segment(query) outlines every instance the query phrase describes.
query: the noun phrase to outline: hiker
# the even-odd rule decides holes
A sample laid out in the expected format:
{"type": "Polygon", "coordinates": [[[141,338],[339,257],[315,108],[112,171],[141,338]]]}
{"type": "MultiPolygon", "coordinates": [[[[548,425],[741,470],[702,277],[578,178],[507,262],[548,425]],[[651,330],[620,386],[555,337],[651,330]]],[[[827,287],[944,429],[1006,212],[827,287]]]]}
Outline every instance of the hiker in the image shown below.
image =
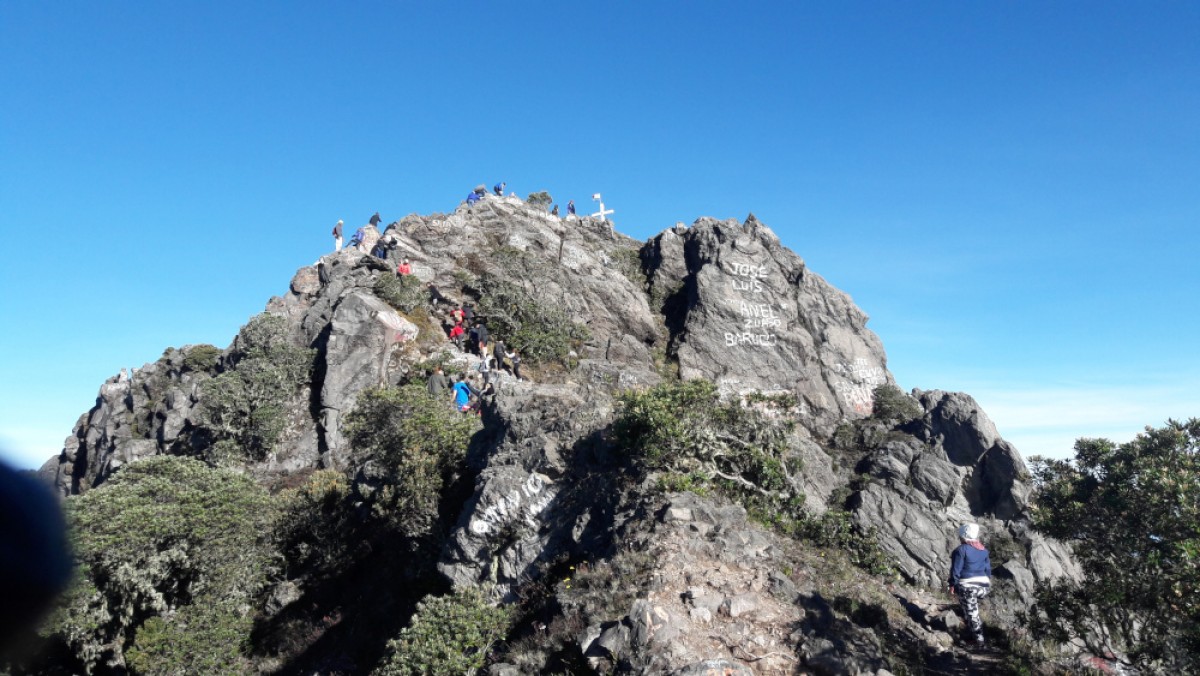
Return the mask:
{"type": "Polygon", "coordinates": [[[502,339],[498,339],[494,342],[493,351],[494,367],[497,371],[504,370],[505,364],[506,347],[502,339]]]}
{"type": "Polygon", "coordinates": [[[490,383],[492,379],[492,370],[489,363],[489,359],[485,356],[480,361],[476,369],[481,376],[485,385],[490,383]]]}
{"type": "Polygon", "coordinates": [[[501,182],[496,184],[493,189],[496,196],[503,197],[503,193],[506,186],[506,182],[501,182]]]}
{"type": "Polygon", "coordinates": [[[451,317],[455,323],[461,323],[465,321],[466,316],[464,307],[460,303],[459,307],[458,307],[451,311],[451,317]]]}
{"type": "Polygon", "coordinates": [[[466,377],[465,374],[460,374],[452,389],[454,396],[454,403],[457,410],[465,413],[471,410],[470,400],[472,392],[471,388],[465,381],[466,377]]]}
{"type": "Polygon", "coordinates": [[[442,366],[438,365],[434,369],[427,381],[427,387],[429,394],[435,398],[442,398],[449,387],[443,372],[442,366]]]}
{"type": "Polygon", "coordinates": [[[318,278],[322,288],[330,283],[330,277],[327,265],[324,256],[318,262],[317,268],[318,270],[318,278]]]}
{"type": "Polygon", "coordinates": [[[489,335],[487,327],[481,322],[477,321],[475,324],[475,330],[478,350],[478,354],[486,361],[487,356],[486,353],[489,342],[489,335]]]}
{"type": "Polygon", "coordinates": [[[551,213],[553,216],[558,217],[559,215],[559,208],[557,204],[554,204],[551,213]]]}
{"type": "Polygon", "coordinates": [[[966,622],[974,637],[976,647],[983,648],[985,644],[982,623],[979,612],[979,600],[988,595],[990,589],[991,566],[989,553],[979,539],[980,527],[973,523],[966,523],[959,528],[958,533],[961,543],[952,553],[949,585],[951,593],[956,596],[966,622]]]}
{"type": "Polygon", "coordinates": [[[369,223],[372,226],[378,227],[378,225],[382,220],[379,212],[375,212],[373,216],[370,218],[369,223]]]}
{"type": "Polygon", "coordinates": [[[410,263],[408,258],[405,258],[398,267],[396,271],[397,276],[403,276],[408,275],[412,273],[410,263]]]}
{"type": "Polygon", "coordinates": [[[473,205],[481,199],[479,194],[475,192],[471,192],[467,197],[466,202],[468,206],[473,205]]]}
{"type": "Polygon", "coordinates": [[[512,352],[506,354],[506,356],[510,361],[512,365],[512,373],[517,380],[522,380],[520,369],[521,358],[519,351],[514,349],[512,352]]]}
{"type": "Polygon", "coordinates": [[[342,247],[343,241],[342,235],[343,233],[343,221],[339,219],[334,227],[332,232],[335,242],[335,252],[340,251],[342,247]]]}
{"type": "Polygon", "coordinates": [[[449,338],[456,346],[460,351],[463,350],[463,340],[466,332],[461,322],[456,322],[449,332],[449,338]]]}
{"type": "Polygon", "coordinates": [[[432,282],[427,283],[427,287],[429,294],[429,304],[431,309],[437,311],[442,304],[450,304],[450,302],[442,293],[441,295],[439,288],[432,282]]]}
{"type": "Polygon", "coordinates": [[[468,325],[472,324],[475,316],[473,306],[469,303],[465,303],[462,305],[463,315],[463,321],[468,325]]]}
{"type": "Polygon", "coordinates": [[[387,260],[388,248],[384,239],[379,239],[371,250],[371,255],[383,260],[387,260]]]}
{"type": "Polygon", "coordinates": [[[365,227],[361,227],[356,230],[349,243],[349,246],[354,247],[358,247],[362,243],[365,236],[365,227]]]}
{"type": "Polygon", "coordinates": [[[573,200],[569,200],[567,207],[568,215],[572,216],[576,214],[576,209],[573,200]]]}

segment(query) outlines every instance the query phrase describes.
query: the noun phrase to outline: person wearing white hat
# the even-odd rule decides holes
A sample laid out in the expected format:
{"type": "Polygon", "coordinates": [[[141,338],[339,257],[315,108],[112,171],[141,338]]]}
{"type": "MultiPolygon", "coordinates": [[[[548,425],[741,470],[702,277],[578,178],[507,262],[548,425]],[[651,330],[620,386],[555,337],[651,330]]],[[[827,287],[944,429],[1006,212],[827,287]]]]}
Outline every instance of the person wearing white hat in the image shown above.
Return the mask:
{"type": "Polygon", "coordinates": [[[340,251],[342,247],[343,240],[342,236],[343,226],[343,220],[338,220],[332,232],[332,234],[335,240],[335,252],[340,251]]]}
{"type": "Polygon", "coordinates": [[[968,627],[974,637],[976,646],[980,648],[985,646],[982,622],[979,611],[979,600],[985,597],[990,591],[991,565],[988,551],[979,539],[980,527],[972,522],[963,525],[957,530],[961,544],[952,552],[949,582],[950,592],[956,596],[968,627]]]}

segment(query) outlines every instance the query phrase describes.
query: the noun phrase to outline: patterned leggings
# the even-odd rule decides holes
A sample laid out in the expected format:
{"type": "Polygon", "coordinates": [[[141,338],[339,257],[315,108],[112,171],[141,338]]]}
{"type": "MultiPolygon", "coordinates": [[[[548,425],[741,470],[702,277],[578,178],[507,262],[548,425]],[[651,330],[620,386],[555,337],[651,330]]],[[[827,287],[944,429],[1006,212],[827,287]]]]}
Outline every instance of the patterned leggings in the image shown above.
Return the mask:
{"type": "Polygon", "coordinates": [[[987,596],[990,590],[990,585],[977,583],[960,583],[956,590],[959,604],[966,622],[977,641],[982,641],[984,637],[982,623],[979,610],[979,600],[987,596]]]}

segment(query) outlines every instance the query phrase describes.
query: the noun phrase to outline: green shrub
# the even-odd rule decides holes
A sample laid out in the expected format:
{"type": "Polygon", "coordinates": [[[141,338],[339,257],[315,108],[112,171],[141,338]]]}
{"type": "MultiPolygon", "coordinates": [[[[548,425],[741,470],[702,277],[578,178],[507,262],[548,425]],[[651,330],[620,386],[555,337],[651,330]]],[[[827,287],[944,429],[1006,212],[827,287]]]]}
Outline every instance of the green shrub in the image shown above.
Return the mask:
{"type": "Polygon", "coordinates": [[[210,433],[212,443],[205,453],[210,461],[222,462],[244,457],[260,460],[272,450],[284,427],[286,408],[301,386],[309,382],[316,350],[293,346],[287,336],[286,322],[283,318],[264,313],[253,318],[240,332],[233,349],[234,365],[232,369],[204,382],[201,386],[200,425],[210,433]]]}
{"type": "Polygon", "coordinates": [[[810,541],[819,546],[835,548],[846,552],[852,563],[873,574],[880,575],[890,575],[895,573],[895,562],[880,546],[874,531],[864,531],[854,523],[852,516],[849,512],[832,509],[819,516],[807,516],[789,525],[792,534],[810,541]]]}
{"type": "Polygon", "coordinates": [[[81,573],[51,626],[80,661],[93,668],[107,652],[118,665],[128,648],[139,673],[202,673],[192,668],[210,657],[193,653],[200,651],[227,665],[237,660],[215,656],[229,645],[236,652],[241,643],[228,641],[232,633],[244,637],[253,601],[266,582],[274,553],[266,539],[275,513],[269,495],[249,478],[227,470],[214,469],[194,459],[161,455],[122,468],[108,483],[66,502],[71,535],[81,573]]]}
{"type": "Polygon", "coordinates": [[[375,294],[394,308],[408,314],[424,304],[427,298],[427,289],[415,275],[407,275],[381,274],[377,279],[373,289],[375,294]]]}
{"type": "Polygon", "coordinates": [[[1074,461],[1032,458],[1036,489],[1033,514],[1036,529],[1070,544],[1083,573],[1081,578],[1040,581],[1036,591],[1037,604],[1031,616],[1033,632],[1062,642],[1079,637],[1095,655],[1111,651],[1125,655],[1140,670],[1156,673],[1200,673],[1200,542],[1200,418],[1185,422],[1169,421],[1161,428],[1148,427],[1132,441],[1118,445],[1106,439],[1081,439],[1076,442],[1074,461]]]}
{"type": "Polygon", "coordinates": [[[409,627],[401,631],[399,638],[388,643],[389,655],[381,666],[372,673],[376,676],[458,676],[471,673],[482,666],[490,646],[505,635],[509,621],[507,609],[491,606],[478,589],[469,588],[450,595],[428,598],[420,603],[409,627]]]}
{"type": "Polygon", "coordinates": [[[924,411],[916,400],[892,384],[885,384],[874,388],[873,416],[882,420],[889,420],[904,423],[912,420],[922,415],[924,411]]]}
{"type": "Polygon", "coordinates": [[[492,336],[505,340],[510,347],[520,350],[523,360],[532,364],[550,361],[564,362],[572,348],[589,339],[591,334],[584,325],[576,323],[557,304],[536,297],[523,287],[493,274],[484,272],[477,281],[479,296],[476,312],[486,319],[492,336]]]}
{"type": "Polygon", "coordinates": [[[352,512],[347,502],[350,492],[349,480],[341,473],[333,470],[318,470],[309,476],[303,485],[280,494],[281,512],[276,529],[276,537],[289,567],[329,572],[345,559],[349,544],[345,536],[353,527],[352,512]]]}
{"type": "Polygon", "coordinates": [[[361,391],[354,409],[346,417],[346,434],[359,462],[372,459],[382,464],[388,473],[387,482],[374,497],[374,510],[408,536],[417,537],[430,534],[437,520],[437,506],[441,493],[461,464],[471,437],[478,426],[477,418],[457,413],[448,401],[434,399],[420,383],[397,388],[378,388],[361,391]]]}
{"type": "Polygon", "coordinates": [[[530,206],[544,210],[549,209],[549,208],[553,202],[552,196],[546,191],[539,191],[528,195],[526,201],[530,206]]]}
{"type": "Polygon", "coordinates": [[[183,362],[184,370],[198,372],[212,372],[218,364],[221,356],[221,350],[212,345],[206,344],[192,346],[186,350],[183,362]]]}

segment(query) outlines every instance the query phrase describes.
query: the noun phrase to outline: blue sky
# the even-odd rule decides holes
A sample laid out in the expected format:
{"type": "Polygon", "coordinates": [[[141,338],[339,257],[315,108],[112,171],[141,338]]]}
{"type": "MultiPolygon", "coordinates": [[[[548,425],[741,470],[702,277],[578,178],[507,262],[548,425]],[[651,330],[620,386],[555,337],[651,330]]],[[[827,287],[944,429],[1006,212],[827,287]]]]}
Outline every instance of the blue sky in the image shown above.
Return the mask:
{"type": "Polygon", "coordinates": [[[240,325],[330,245],[328,231],[339,217],[355,227],[378,209],[388,222],[411,212],[450,211],[473,185],[504,180],[521,195],[543,189],[588,209],[592,192],[602,191],[620,230],[643,239],[678,221],[757,214],[818,273],[854,297],[883,341],[901,387],[969,391],[1024,454],[1067,455],[1076,436],[1128,439],[1143,426],[1200,414],[1196,253],[1200,220],[1200,4],[1183,2],[825,3],[608,2],[602,3],[0,2],[0,226],[4,247],[0,373],[0,453],[22,466],[36,466],[57,451],[105,378],[185,343],[228,344],[240,325]]]}

